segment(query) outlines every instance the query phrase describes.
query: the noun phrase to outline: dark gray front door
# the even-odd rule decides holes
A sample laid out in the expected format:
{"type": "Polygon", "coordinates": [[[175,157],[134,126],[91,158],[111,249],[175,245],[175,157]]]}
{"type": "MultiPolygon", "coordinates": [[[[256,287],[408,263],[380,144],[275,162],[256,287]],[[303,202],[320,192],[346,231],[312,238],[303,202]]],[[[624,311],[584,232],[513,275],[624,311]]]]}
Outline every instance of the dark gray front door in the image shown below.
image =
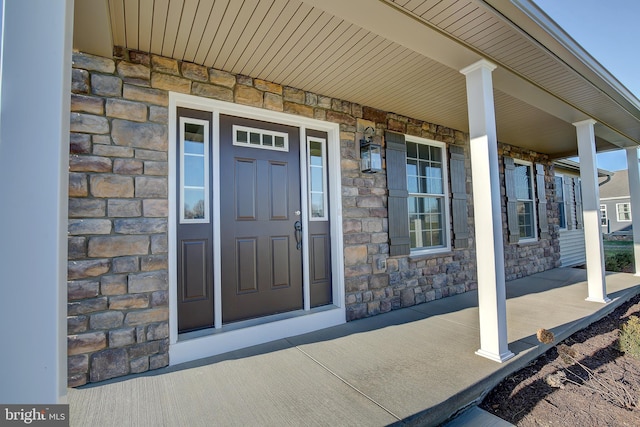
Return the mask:
{"type": "Polygon", "coordinates": [[[220,115],[220,196],[222,304],[222,318],[225,323],[299,309],[303,307],[302,284],[302,250],[298,242],[302,237],[304,230],[296,231],[296,226],[301,222],[300,153],[299,128],[230,116],[220,115]]]}

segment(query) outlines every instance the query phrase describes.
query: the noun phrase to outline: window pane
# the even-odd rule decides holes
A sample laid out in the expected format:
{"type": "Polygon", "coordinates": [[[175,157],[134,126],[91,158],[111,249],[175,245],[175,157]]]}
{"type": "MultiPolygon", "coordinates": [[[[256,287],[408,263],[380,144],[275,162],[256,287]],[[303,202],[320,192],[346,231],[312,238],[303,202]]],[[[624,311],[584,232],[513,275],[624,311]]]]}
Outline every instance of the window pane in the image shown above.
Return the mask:
{"type": "Polygon", "coordinates": [[[323,173],[322,168],[318,167],[312,167],[310,171],[311,173],[311,192],[323,192],[323,173]]]}
{"type": "Polygon", "coordinates": [[[417,152],[417,144],[409,141],[406,142],[407,150],[407,157],[410,158],[414,158],[414,159],[418,157],[417,152]]]}
{"type": "Polygon", "coordinates": [[[204,156],[200,156],[186,155],[184,158],[184,185],[189,186],[204,187],[204,156]]]}
{"type": "Polygon", "coordinates": [[[420,248],[439,247],[444,245],[443,216],[443,201],[441,198],[429,197],[408,197],[409,217],[409,226],[412,248],[420,248]]]}
{"type": "Polygon", "coordinates": [[[236,134],[236,136],[237,142],[246,143],[248,142],[248,134],[246,131],[242,131],[238,130],[236,134]]]}
{"type": "Polygon", "coordinates": [[[413,160],[407,160],[407,184],[409,193],[420,193],[420,187],[418,177],[418,170],[417,161],[413,160]]]}
{"type": "Polygon", "coordinates": [[[252,144],[254,144],[258,145],[262,142],[260,140],[261,135],[258,133],[251,132],[249,136],[250,136],[250,140],[248,141],[252,144]]]}
{"type": "Polygon", "coordinates": [[[518,220],[521,238],[531,238],[535,237],[534,231],[533,216],[533,202],[521,202],[520,200],[517,204],[518,220]]]}
{"type": "Polygon", "coordinates": [[[565,209],[565,205],[564,203],[560,203],[558,204],[559,212],[559,224],[560,228],[566,228],[566,220],[565,209]]]}
{"type": "Polygon", "coordinates": [[[324,217],[324,208],[323,193],[312,193],[311,196],[311,213],[313,218],[320,218],[324,217]]]}
{"type": "Polygon", "coordinates": [[[184,143],[184,152],[187,154],[204,154],[204,144],[201,142],[197,142],[186,140],[184,143]]]}
{"type": "Polygon", "coordinates": [[[285,144],[284,143],[285,141],[283,137],[279,136],[275,136],[275,146],[279,148],[283,148],[285,144]]]}
{"type": "Polygon", "coordinates": [[[205,193],[205,189],[184,189],[184,200],[183,204],[184,208],[184,219],[200,219],[204,218],[205,208],[204,209],[205,193]]]}
{"type": "Polygon", "coordinates": [[[310,164],[313,166],[322,166],[322,144],[319,142],[315,141],[311,141],[310,144],[310,164]]]}
{"type": "Polygon", "coordinates": [[[272,135],[264,134],[263,137],[263,145],[268,146],[272,146],[273,144],[273,139],[272,135]]]}
{"type": "Polygon", "coordinates": [[[530,170],[529,166],[525,165],[520,165],[516,164],[515,167],[514,174],[516,190],[516,195],[517,199],[532,199],[531,183],[530,178],[530,170]]]}
{"type": "Polygon", "coordinates": [[[563,202],[564,200],[564,194],[563,181],[562,177],[555,177],[556,200],[558,202],[563,202]]]}

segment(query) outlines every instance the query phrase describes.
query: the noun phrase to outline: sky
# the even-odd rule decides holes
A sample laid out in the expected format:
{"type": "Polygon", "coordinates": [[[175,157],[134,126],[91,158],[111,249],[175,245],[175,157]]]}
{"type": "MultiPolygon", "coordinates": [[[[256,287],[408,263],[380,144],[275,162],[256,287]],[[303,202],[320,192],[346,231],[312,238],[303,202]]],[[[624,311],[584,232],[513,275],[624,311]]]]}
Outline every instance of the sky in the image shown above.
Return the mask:
{"type": "MultiPolygon", "coordinates": [[[[544,11],[593,57],[638,98],[640,98],[640,50],[637,43],[640,38],[638,20],[640,16],[640,0],[532,0],[544,11]]],[[[598,154],[598,167],[611,171],[627,169],[625,150],[617,150],[613,152],[598,154]]]]}

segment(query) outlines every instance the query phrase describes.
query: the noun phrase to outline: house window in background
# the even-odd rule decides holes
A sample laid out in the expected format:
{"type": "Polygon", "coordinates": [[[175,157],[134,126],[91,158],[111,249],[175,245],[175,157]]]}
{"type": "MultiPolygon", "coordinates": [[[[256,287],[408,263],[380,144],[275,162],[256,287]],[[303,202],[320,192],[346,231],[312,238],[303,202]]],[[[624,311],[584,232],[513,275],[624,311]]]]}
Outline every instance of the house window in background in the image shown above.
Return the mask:
{"type": "Polygon", "coordinates": [[[606,205],[600,205],[600,222],[602,226],[606,226],[608,222],[607,212],[607,208],[606,205]]]}
{"type": "Polygon", "coordinates": [[[631,212],[630,203],[617,203],[616,205],[617,217],[618,222],[630,222],[631,220],[631,212]]]}
{"type": "Polygon", "coordinates": [[[555,176],[556,200],[558,204],[559,216],[559,225],[560,229],[567,229],[566,211],[564,189],[564,180],[562,176],[555,176]]]}

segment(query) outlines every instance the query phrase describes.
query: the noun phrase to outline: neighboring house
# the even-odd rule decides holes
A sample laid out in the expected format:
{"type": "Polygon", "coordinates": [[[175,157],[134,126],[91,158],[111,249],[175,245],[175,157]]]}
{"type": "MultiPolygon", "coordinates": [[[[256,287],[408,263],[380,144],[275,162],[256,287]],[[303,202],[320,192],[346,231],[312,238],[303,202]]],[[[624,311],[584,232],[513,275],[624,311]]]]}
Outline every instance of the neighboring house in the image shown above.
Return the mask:
{"type": "Polygon", "coordinates": [[[476,290],[479,294],[480,355],[501,363],[514,355],[507,346],[505,281],[560,267],[562,260],[561,216],[568,231],[584,228],[589,300],[607,302],[598,218],[589,215],[598,209],[595,150],[639,146],[640,102],[530,1],[456,0],[405,2],[357,0],[155,1],[89,0],[42,2],[38,8],[4,0],[3,96],[16,104],[20,113],[3,119],[0,164],[0,177],[8,184],[0,196],[21,209],[3,210],[2,237],[12,244],[0,263],[9,286],[2,287],[0,317],[8,325],[20,318],[19,331],[6,337],[19,354],[2,356],[6,389],[31,388],[43,374],[64,389],[59,376],[67,374],[70,387],[151,370],[476,290]],[[575,211],[577,180],[574,172],[566,196],[575,202],[561,212],[557,199],[555,159],[580,156],[583,223],[575,211]],[[54,236],[50,254],[24,236],[24,229],[34,236],[54,236]],[[51,350],[55,358],[24,349],[33,341],[51,350]],[[57,215],[43,215],[41,200],[54,199],[57,215]],[[34,370],[23,359],[41,358],[46,369],[34,370]],[[33,144],[4,144],[30,134],[33,144]],[[75,12],[72,56],[68,19],[75,12]],[[8,76],[26,79],[23,85],[7,85],[8,76]],[[66,285],[58,267],[68,261],[66,285]]]}
{"type": "MultiPolygon", "coordinates": [[[[577,162],[565,159],[554,161],[555,200],[558,205],[558,226],[561,266],[566,267],[580,265],[584,265],[586,261],[584,223],[581,192],[580,171],[580,166],[577,162]]],[[[598,169],[598,176],[608,179],[612,173],[598,169]]]]}
{"type": "Polygon", "coordinates": [[[632,234],[632,220],[631,201],[629,188],[628,169],[613,172],[613,176],[601,183],[600,188],[600,207],[601,223],[604,234],[632,234]]]}

